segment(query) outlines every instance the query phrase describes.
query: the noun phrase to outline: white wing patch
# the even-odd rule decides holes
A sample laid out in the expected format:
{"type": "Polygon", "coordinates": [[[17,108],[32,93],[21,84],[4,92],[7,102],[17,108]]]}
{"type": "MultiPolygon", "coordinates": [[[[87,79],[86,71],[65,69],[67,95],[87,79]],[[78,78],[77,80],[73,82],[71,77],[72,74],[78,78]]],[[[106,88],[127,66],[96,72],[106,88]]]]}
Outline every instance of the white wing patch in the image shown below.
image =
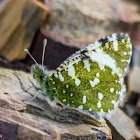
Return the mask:
{"type": "Polygon", "coordinates": [[[83,109],[83,105],[81,105],[77,108],[82,109],[83,109]]]}
{"type": "Polygon", "coordinates": [[[76,87],[77,86],[79,86],[81,82],[77,77],[75,80],[76,87]]]}
{"type": "Polygon", "coordinates": [[[110,88],[110,92],[113,93],[114,89],[115,88],[110,88]]]}
{"type": "Polygon", "coordinates": [[[73,66],[72,65],[68,67],[68,75],[72,77],[76,76],[75,75],[75,70],[73,66]]]}
{"type": "Polygon", "coordinates": [[[62,81],[64,81],[64,77],[62,75],[60,71],[59,74],[60,81],[64,82],[62,81]]]}
{"type": "Polygon", "coordinates": [[[101,103],[100,100],[97,104],[97,107],[100,108],[101,107],[101,103]]]}
{"type": "Polygon", "coordinates": [[[121,76],[119,73],[119,69],[116,64],[116,60],[112,58],[112,57],[101,50],[101,51],[96,52],[92,51],[91,51],[85,54],[90,57],[90,58],[93,62],[97,62],[101,70],[105,69],[104,68],[104,66],[106,66],[113,70],[114,71],[120,76],[121,76]]]}
{"type": "Polygon", "coordinates": [[[92,80],[89,81],[91,86],[93,87],[99,83],[101,81],[99,79],[95,78],[93,82],[92,80]]]}
{"type": "Polygon", "coordinates": [[[101,100],[102,100],[104,96],[103,95],[103,94],[99,92],[98,94],[98,98],[101,100]]]}
{"type": "Polygon", "coordinates": [[[96,73],[96,76],[99,77],[101,75],[98,73],[96,73]]]}
{"type": "Polygon", "coordinates": [[[88,59],[87,59],[83,60],[83,62],[86,69],[87,67],[87,71],[90,71],[90,65],[88,59]]]}
{"type": "Polygon", "coordinates": [[[113,46],[115,51],[118,51],[118,41],[116,40],[114,41],[113,42],[113,46]]]}
{"type": "Polygon", "coordinates": [[[87,103],[86,102],[86,96],[84,94],[83,99],[83,104],[87,103]]]}

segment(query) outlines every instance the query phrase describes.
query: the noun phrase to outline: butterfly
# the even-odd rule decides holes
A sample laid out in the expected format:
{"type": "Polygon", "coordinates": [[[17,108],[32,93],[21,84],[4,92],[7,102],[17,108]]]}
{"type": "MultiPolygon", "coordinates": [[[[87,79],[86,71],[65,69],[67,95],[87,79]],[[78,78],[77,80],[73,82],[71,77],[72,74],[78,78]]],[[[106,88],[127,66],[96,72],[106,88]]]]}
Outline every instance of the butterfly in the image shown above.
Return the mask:
{"type": "MultiPolygon", "coordinates": [[[[32,72],[34,77],[39,83],[42,90],[48,99],[52,100],[57,99],[64,104],[75,108],[92,111],[103,112],[109,112],[118,107],[118,106],[125,96],[126,88],[124,82],[124,77],[131,59],[132,51],[132,46],[130,42],[130,39],[128,35],[123,33],[117,33],[110,35],[103,38],[74,53],[61,64],[51,75],[47,75],[43,66],[43,60],[41,65],[35,64],[32,68],[32,72]]],[[[44,43],[46,45],[46,39],[44,43]]],[[[44,54],[43,57],[44,60],[44,54]]]]}

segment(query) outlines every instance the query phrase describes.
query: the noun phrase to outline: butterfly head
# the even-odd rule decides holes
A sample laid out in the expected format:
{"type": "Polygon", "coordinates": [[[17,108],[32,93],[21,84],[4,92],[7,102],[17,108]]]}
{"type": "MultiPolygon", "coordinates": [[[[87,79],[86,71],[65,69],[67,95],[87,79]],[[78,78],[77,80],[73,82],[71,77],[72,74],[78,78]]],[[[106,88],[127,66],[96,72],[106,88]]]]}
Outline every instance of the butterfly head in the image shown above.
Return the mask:
{"type": "Polygon", "coordinates": [[[44,78],[45,74],[44,71],[44,67],[41,66],[43,65],[38,65],[36,64],[32,66],[31,71],[33,75],[33,76],[36,80],[40,81],[44,78]]]}
{"type": "Polygon", "coordinates": [[[39,81],[40,81],[44,78],[45,74],[44,69],[45,69],[43,65],[45,52],[45,48],[47,44],[47,40],[45,38],[43,41],[44,46],[43,49],[42,61],[42,65],[39,65],[34,58],[29,52],[27,49],[24,50],[33,60],[35,63],[32,67],[31,70],[32,73],[34,78],[38,80],[39,81]]]}

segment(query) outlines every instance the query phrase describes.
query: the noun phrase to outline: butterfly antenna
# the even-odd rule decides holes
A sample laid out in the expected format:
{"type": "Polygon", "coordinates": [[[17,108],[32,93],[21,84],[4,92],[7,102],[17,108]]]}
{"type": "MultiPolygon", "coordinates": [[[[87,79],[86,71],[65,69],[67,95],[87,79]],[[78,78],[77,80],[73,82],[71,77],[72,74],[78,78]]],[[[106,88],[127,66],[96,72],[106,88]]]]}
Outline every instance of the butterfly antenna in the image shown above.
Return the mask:
{"type": "Polygon", "coordinates": [[[30,53],[27,49],[23,50],[29,55],[36,64],[36,66],[37,64],[39,68],[39,64],[37,62],[30,53]]]}
{"type": "Polygon", "coordinates": [[[47,39],[44,39],[43,42],[43,48],[42,61],[42,68],[44,63],[45,50],[47,43],[47,39]]]}

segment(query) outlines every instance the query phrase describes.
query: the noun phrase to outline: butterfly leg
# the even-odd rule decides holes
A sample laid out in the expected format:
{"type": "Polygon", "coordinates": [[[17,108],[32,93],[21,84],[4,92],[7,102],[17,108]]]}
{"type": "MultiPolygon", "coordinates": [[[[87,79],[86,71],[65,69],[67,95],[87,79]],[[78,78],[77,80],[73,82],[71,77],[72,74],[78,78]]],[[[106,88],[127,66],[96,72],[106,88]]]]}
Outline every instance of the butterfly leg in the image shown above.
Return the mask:
{"type": "Polygon", "coordinates": [[[54,98],[54,102],[55,112],[57,109],[57,102],[55,96],[54,98]]]}
{"type": "Polygon", "coordinates": [[[33,100],[37,97],[38,97],[39,94],[43,94],[41,95],[45,96],[44,92],[42,90],[38,90],[37,94],[30,100],[32,101],[33,100]]]}

